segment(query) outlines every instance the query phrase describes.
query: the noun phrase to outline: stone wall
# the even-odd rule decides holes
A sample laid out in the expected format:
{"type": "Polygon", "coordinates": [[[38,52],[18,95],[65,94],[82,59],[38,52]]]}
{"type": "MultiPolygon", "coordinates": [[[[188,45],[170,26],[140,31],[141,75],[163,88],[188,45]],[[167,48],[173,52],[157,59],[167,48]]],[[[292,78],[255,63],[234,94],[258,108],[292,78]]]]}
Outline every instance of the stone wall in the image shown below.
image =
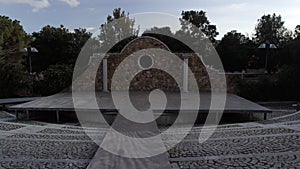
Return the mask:
{"type": "MultiPolygon", "coordinates": [[[[179,64],[173,59],[168,59],[168,55],[176,55],[182,61],[184,57],[189,57],[189,68],[193,72],[189,74],[189,90],[195,90],[199,88],[200,91],[210,91],[211,86],[207,71],[200,58],[194,54],[172,54],[166,45],[157,39],[150,37],[142,37],[134,40],[126,46],[124,48],[121,53],[115,54],[108,54],[105,56],[94,57],[91,62],[91,68],[83,73],[81,78],[75,81],[76,86],[79,86],[81,91],[89,91],[95,88],[98,92],[103,90],[102,82],[103,81],[102,72],[102,62],[98,68],[97,65],[103,57],[107,58],[108,68],[108,90],[116,90],[120,91],[127,90],[125,86],[130,82],[122,81],[122,78],[126,79],[126,76],[131,76],[130,72],[137,64],[132,62],[144,54],[151,55],[154,61],[158,60],[157,62],[153,62],[159,66],[164,66],[176,73],[174,76],[180,80],[177,84],[174,78],[164,71],[153,68],[143,71],[137,74],[130,83],[130,87],[129,90],[134,91],[150,91],[156,89],[160,89],[166,91],[179,91],[183,85],[183,64],[179,64]],[[116,76],[116,69],[120,66],[121,62],[124,70],[112,87],[112,79],[113,75],[116,76]],[[198,87],[192,84],[192,76],[195,76],[198,87]],[[96,81],[92,82],[93,77],[93,73],[97,68],[96,81]],[[134,59],[124,63],[129,56],[134,59]],[[149,51],[155,51],[150,53],[149,51]]],[[[223,80],[217,72],[211,72],[211,79],[218,81],[219,80],[223,80]]]]}

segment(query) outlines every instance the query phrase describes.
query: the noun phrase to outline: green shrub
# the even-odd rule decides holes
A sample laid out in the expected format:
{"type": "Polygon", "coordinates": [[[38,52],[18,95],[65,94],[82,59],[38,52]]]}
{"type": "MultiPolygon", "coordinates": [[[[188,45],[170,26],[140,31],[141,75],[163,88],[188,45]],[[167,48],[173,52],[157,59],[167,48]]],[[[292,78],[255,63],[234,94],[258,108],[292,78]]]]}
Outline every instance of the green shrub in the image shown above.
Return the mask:
{"type": "Polygon", "coordinates": [[[276,100],[280,99],[279,95],[280,94],[276,92],[278,88],[278,83],[276,77],[270,75],[270,76],[263,77],[259,77],[258,79],[253,81],[249,80],[240,80],[238,83],[238,95],[247,99],[255,101],[265,101],[276,100]]]}
{"type": "Polygon", "coordinates": [[[14,97],[17,95],[16,91],[20,86],[20,82],[22,79],[22,67],[20,64],[16,64],[8,63],[5,59],[0,57],[0,98],[14,97]]]}
{"type": "Polygon", "coordinates": [[[296,65],[283,66],[278,74],[278,78],[279,86],[278,92],[280,92],[282,98],[286,99],[287,100],[300,100],[300,77],[300,65],[298,65],[294,64],[296,65]]]}
{"type": "Polygon", "coordinates": [[[63,65],[53,65],[49,66],[49,68],[44,71],[41,72],[42,77],[43,75],[43,80],[41,80],[35,84],[35,90],[39,90],[42,96],[43,95],[51,95],[60,92],[66,88],[71,85],[72,81],[73,72],[73,68],[71,65],[67,65],[61,64],[63,65]]]}

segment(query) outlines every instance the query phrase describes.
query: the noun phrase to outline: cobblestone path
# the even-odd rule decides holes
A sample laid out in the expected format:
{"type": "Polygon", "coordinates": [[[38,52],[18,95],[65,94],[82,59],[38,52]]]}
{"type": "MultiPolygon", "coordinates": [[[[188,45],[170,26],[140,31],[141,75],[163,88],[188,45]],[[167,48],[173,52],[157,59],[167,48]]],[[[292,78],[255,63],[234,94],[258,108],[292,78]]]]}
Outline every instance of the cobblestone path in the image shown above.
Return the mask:
{"type": "MultiPolygon", "coordinates": [[[[169,161],[173,169],[190,169],[215,168],[300,168],[300,112],[289,115],[260,122],[253,122],[219,126],[209,139],[202,143],[199,143],[200,132],[206,133],[211,131],[213,127],[194,127],[190,133],[178,144],[168,151],[169,157],[169,161]]],[[[85,132],[100,140],[105,136],[106,130],[102,130],[89,128],[84,131],[81,127],[62,125],[58,125],[36,122],[20,122],[0,122],[0,168],[71,168],[86,168],[97,151],[98,147],[85,132]]],[[[161,136],[167,148],[188,129],[181,127],[169,131],[161,136]]]]}

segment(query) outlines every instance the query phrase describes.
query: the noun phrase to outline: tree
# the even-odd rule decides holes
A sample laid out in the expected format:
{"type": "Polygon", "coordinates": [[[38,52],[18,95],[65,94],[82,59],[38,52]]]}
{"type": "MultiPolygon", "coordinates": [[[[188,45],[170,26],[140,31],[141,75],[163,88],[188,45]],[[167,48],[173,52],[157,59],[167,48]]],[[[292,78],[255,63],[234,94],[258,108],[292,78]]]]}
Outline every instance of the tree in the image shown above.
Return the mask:
{"type": "Polygon", "coordinates": [[[22,79],[24,68],[22,64],[22,55],[19,50],[26,47],[30,39],[30,36],[28,36],[21,25],[19,21],[15,20],[14,21],[9,18],[5,16],[0,16],[0,31],[1,29],[0,36],[0,97],[14,97],[18,95],[17,90],[21,85],[20,83],[22,79]]]}
{"type": "MultiPolygon", "coordinates": [[[[216,30],[216,26],[215,25],[211,25],[204,11],[182,11],[182,14],[180,20],[179,18],[181,25],[181,29],[177,31],[176,31],[175,35],[176,39],[178,39],[183,42],[190,48],[192,48],[193,52],[195,52],[202,56],[202,62],[207,66],[209,66],[213,68],[221,69],[218,59],[216,56],[215,48],[216,42],[215,37],[219,34],[216,30]]],[[[191,50],[186,50],[189,51],[191,50]]]]}
{"type": "Polygon", "coordinates": [[[74,65],[81,50],[84,45],[91,36],[91,33],[89,33],[84,29],[78,28],[80,29],[75,29],[73,33],[66,28],[62,25],[58,28],[54,27],[48,25],[48,26],[43,27],[41,31],[33,33],[33,37],[36,39],[30,44],[35,47],[40,51],[33,58],[33,70],[39,72],[47,69],[50,65],[61,64],[74,65]]]}
{"type": "Polygon", "coordinates": [[[16,20],[12,20],[8,17],[4,16],[0,16],[0,31],[1,29],[0,36],[0,57],[8,56],[9,55],[13,55],[19,52],[22,48],[26,47],[29,42],[30,38],[26,33],[23,28],[20,24],[20,22],[16,20]]]}
{"type": "Polygon", "coordinates": [[[281,94],[281,98],[283,98],[287,100],[295,100],[299,99],[300,95],[300,81],[299,77],[300,73],[300,57],[299,59],[300,53],[300,47],[299,49],[300,43],[300,39],[296,39],[284,46],[284,47],[281,53],[281,54],[284,58],[285,59],[282,66],[280,67],[278,75],[278,81],[280,89],[278,90],[281,94]]]}
{"type": "Polygon", "coordinates": [[[192,53],[193,51],[185,44],[179,40],[175,38],[175,34],[172,32],[170,27],[154,27],[145,31],[142,35],[143,36],[148,36],[153,37],[161,41],[174,53],[192,53]]]}
{"type": "Polygon", "coordinates": [[[92,33],[88,33],[85,29],[80,28],[73,31],[75,32],[71,32],[62,25],[56,28],[57,27],[47,26],[43,27],[41,31],[33,33],[33,37],[35,37],[35,41],[33,41],[31,45],[37,48],[40,51],[36,54],[32,58],[33,71],[44,77],[44,79],[40,81],[35,82],[35,91],[39,91],[43,95],[48,95],[53,94],[59,92],[70,85],[72,82],[73,69],[83,46],[88,43],[88,49],[86,49],[84,54],[85,58],[81,58],[78,62],[81,66],[83,72],[86,67],[89,61],[89,56],[92,56],[94,51],[93,46],[99,46],[97,41],[92,38],[90,39],[92,33]]]}
{"type": "Polygon", "coordinates": [[[134,26],[135,22],[134,19],[130,19],[129,17],[129,13],[126,14],[125,11],[122,11],[121,8],[117,8],[113,10],[113,12],[112,16],[108,15],[106,23],[102,24],[100,28],[100,35],[98,36],[100,43],[100,50],[103,52],[109,51],[112,46],[117,43],[125,39],[128,39],[128,42],[137,37],[139,32],[139,28],[136,29],[134,26]],[[128,38],[131,37],[133,38],[128,38]]]}
{"type": "Polygon", "coordinates": [[[73,71],[73,67],[70,65],[59,64],[55,65],[51,65],[48,69],[41,72],[41,73],[43,76],[43,80],[39,81],[35,83],[35,91],[39,91],[42,95],[49,95],[54,94],[60,92],[69,86],[72,82],[73,71]]]}
{"type": "Polygon", "coordinates": [[[256,43],[259,44],[269,42],[274,44],[280,47],[281,46],[291,39],[292,35],[292,33],[285,28],[284,25],[284,21],[282,21],[281,15],[278,15],[278,16],[274,13],[273,15],[267,14],[269,15],[264,15],[259,19],[255,29],[256,33],[254,38],[256,43]]]}
{"type": "Polygon", "coordinates": [[[225,35],[224,36],[219,44],[218,43],[217,49],[225,70],[228,71],[240,71],[247,68],[248,62],[250,57],[252,53],[251,51],[252,45],[253,47],[252,42],[249,38],[234,30],[234,31],[229,32],[225,35]]]}
{"type": "Polygon", "coordinates": [[[73,53],[72,48],[72,41],[73,39],[71,34],[68,29],[67,29],[62,25],[58,28],[48,25],[44,27],[43,27],[40,32],[35,32],[31,35],[36,39],[34,40],[36,41],[32,42],[32,46],[36,47],[39,51],[38,56],[34,57],[33,60],[33,70],[39,72],[47,69],[50,65],[54,65],[58,63],[61,63],[68,62],[68,60],[76,56],[72,56],[73,53]],[[39,64],[36,63],[38,62],[39,64]]]}
{"type": "Polygon", "coordinates": [[[294,36],[296,39],[300,39],[300,25],[297,25],[294,32],[294,36]]]}
{"type": "Polygon", "coordinates": [[[22,75],[23,69],[22,65],[17,63],[12,63],[8,62],[5,58],[1,57],[3,58],[0,57],[0,98],[13,97],[15,97],[17,94],[17,90],[21,85],[20,83],[22,79],[22,75]]]}
{"type": "MultiPolygon", "coordinates": [[[[215,41],[215,37],[219,34],[217,31],[216,25],[211,25],[206,15],[206,12],[202,11],[196,11],[193,10],[189,11],[182,11],[181,15],[181,19],[185,20],[194,25],[198,28],[207,36],[210,41],[214,43],[215,41]]],[[[186,26],[182,21],[183,27],[187,27],[186,26]]]]}

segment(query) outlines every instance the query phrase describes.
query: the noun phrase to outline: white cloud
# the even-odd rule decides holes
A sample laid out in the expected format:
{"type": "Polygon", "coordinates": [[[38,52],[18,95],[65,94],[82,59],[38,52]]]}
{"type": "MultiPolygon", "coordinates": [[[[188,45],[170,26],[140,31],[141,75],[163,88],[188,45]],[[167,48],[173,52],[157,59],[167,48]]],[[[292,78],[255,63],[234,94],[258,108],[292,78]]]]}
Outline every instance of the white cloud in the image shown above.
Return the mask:
{"type": "Polygon", "coordinates": [[[70,6],[72,7],[76,7],[81,3],[77,0],[59,0],[62,2],[66,3],[70,6]]]}
{"type": "MultiPolygon", "coordinates": [[[[49,0],[0,0],[0,5],[1,3],[8,4],[27,4],[34,8],[32,10],[33,12],[37,12],[41,9],[46,8],[50,6],[51,6],[49,0]]],[[[75,7],[79,5],[81,3],[77,0],[58,0],[67,4],[72,7],[75,7]]]]}
{"type": "Polygon", "coordinates": [[[48,0],[0,0],[0,3],[13,4],[27,4],[33,7],[33,12],[37,12],[39,9],[46,8],[50,6],[50,4],[48,0]]]}
{"type": "Polygon", "coordinates": [[[89,27],[85,29],[88,31],[86,32],[92,32],[96,30],[98,28],[94,27],[89,27]]]}

